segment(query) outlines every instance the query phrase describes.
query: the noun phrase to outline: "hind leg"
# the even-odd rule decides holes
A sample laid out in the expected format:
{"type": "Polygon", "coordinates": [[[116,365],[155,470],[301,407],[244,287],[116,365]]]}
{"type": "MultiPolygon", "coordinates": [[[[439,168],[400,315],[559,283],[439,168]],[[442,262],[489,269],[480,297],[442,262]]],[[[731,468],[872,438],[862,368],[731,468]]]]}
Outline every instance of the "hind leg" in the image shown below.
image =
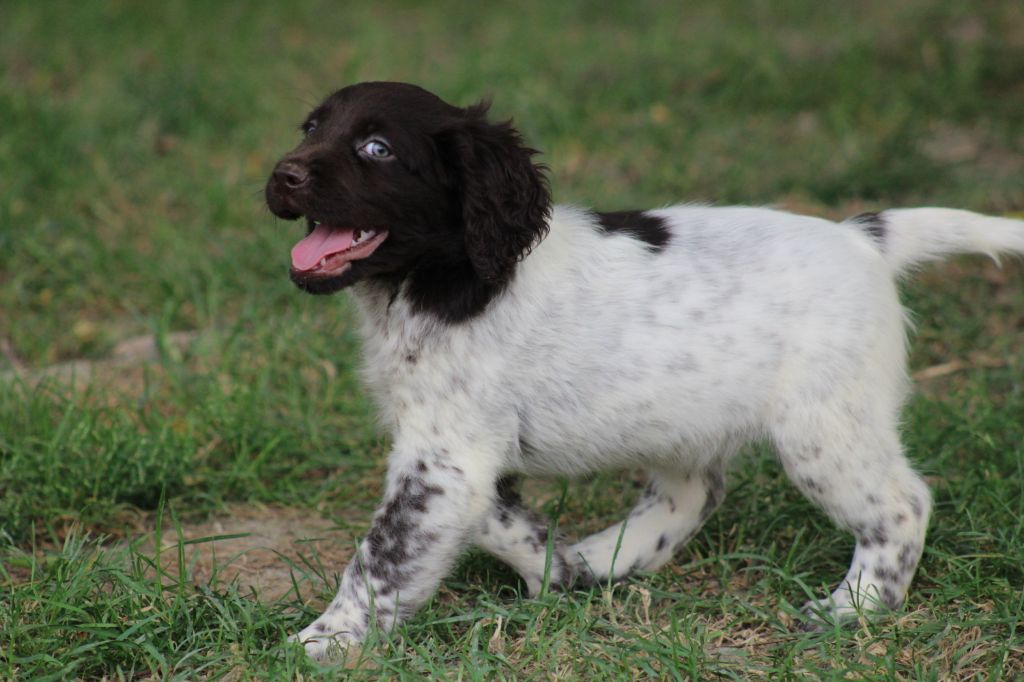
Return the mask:
{"type": "Polygon", "coordinates": [[[930,508],[930,495],[926,485],[904,457],[897,433],[894,411],[849,401],[818,405],[782,415],[774,435],[780,458],[789,477],[806,496],[821,507],[839,526],[852,532],[856,540],[852,563],[847,574],[829,599],[808,603],[806,611],[812,615],[822,614],[838,619],[847,619],[861,610],[868,611],[898,607],[902,604],[922,552],[930,508]]]}
{"type": "Polygon", "coordinates": [[[478,546],[511,566],[526,583],[528,594],[533,597],[540,593],[546,574],[550,585],[560,587],[571,583],[573,576],[571,565],[566,559],[564,544],[556,538],[549,558],[548,554],[549,536],[548,523],[542,516],[524,507],[516,488],[516,479],[507,477],[498,481],[495,501],[476,534],[475,541],[478,546]]]}
{"type": "Polygon", "coordinates": [[[716,467],[703,472],[688,474],[653,472],[648,487],[625,521],[587,537],[569,549],[569,554],[576,563],[576,571],[583,581],[592,583],[621,578],[635,571],[654,571],[671,559],[676,550],[692,538],[724,498],[725,490],[724,476],[720,468],[716,467]]]}

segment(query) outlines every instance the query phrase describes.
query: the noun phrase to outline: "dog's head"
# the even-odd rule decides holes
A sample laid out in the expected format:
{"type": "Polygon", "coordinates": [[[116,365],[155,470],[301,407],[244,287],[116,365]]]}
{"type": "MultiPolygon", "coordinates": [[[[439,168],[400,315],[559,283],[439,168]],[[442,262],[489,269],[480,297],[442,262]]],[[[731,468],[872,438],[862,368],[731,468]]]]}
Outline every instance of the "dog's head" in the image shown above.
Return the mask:
{"type": "Polygon", "coordinates": [[[331,293],[368,277],[399,281],[412,276],[429,295],[451,295],[479,302],[481,295],[499,290],[513,274],[515,264],[544,234],[551,208],[543,168],[530,160],[533,154],[510,123],[488,123],[485,104],[459,109],[420,88],[406,83],[360,83],[335,92],[309,114],[302,126],[304,140],[278,163],[265,186],[267,205],[276,216],[287,219],[306,218],[307,236],[292,248],[291,277],[298,286],[313,293],[331,293]]]}

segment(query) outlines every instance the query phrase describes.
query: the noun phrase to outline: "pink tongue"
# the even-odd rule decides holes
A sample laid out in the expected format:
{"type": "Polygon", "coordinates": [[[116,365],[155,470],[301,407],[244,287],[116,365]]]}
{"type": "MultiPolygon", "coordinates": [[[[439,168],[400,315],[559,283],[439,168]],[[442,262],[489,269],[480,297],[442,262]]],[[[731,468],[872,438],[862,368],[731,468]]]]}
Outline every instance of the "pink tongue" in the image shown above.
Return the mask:
{"type": "Polygon", "coordinates": [[[355,229],[337,229],[321,223],[314,228],[313,232],[296,244],[291,251],[292,266],[298,271],[306,271],[314,268],[323,258],[345,250],[352,245],[355,229]]]}

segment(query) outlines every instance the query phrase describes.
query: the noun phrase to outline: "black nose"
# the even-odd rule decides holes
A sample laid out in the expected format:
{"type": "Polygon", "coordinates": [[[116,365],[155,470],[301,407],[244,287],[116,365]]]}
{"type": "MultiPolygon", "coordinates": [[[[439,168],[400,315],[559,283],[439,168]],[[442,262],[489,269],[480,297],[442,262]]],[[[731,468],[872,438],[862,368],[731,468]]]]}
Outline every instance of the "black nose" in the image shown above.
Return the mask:
{"type": "Polygon", "coordinates": [[[305,186],[309,183],[310,178],[308,169],[297,163],[289,161],[281,161],[273,171],[273,175],[276,180],[284,184],[288,189],[295,190],[299,189],[305,186]]]}

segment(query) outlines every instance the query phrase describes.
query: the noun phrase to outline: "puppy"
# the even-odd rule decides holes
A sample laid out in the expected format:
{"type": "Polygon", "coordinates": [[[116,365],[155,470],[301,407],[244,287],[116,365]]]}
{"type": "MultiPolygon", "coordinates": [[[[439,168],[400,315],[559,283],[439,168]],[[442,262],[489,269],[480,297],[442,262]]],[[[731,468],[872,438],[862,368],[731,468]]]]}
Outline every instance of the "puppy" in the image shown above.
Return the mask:
{"type": "Polygon", "coordinates": [[[611,213],[551,205],[543,169],[510,123],[489,123],[484,105],[458,108],[413,85],[377,82],[352,85],[331,95],[304,120],[304,140],[277,164],[266,186],[266,202],[278,218],[305,219],[307,234],[291,251],[291,279],[302,289],[319,295],[349,288],[361,314],[365,378],[393,440],[384,500],[326,612],[296,636],[314,658],[359,642],[373,626],[389,629],[429,599],[464,548],[475,544],[513,566],[533,595],[544,587],[597,582],[660,568],[695,534],[724,498],[726,469],[743,444],[770,441],[792,482],[856,540],[851,567],[831,596],[808,606],[809,612],[830,618],[901,605],[921,554],[930,510],[930,492],[903,455],[897,426],[907,390],[905,315],[897,296],[896,278],[921,262],[960,252],[1024,253],[1024,222],[938,208],[890,210],[837,223],[760,208],[687,206],[611,213]],[[573,476],[629,466],[648,470],[650,484],[624,521],[573,544],[549,536],[545,520],[522,506],[515,489],[515,476],[573,476]]]}

